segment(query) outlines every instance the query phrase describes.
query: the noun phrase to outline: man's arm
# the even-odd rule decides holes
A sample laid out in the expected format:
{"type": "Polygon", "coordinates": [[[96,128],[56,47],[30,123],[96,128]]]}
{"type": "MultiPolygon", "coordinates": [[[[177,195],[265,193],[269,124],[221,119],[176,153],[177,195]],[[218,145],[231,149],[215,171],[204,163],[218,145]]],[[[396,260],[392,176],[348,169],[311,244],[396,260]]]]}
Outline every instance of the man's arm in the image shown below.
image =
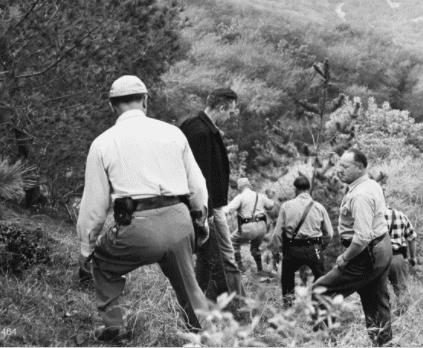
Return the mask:
{"type": "Polygon", "coordinates": [[[194,157],[188,142],[186,142],[185,147],[183,151],[183,160],[187,176],[187,181],[190,194],[189,198],[191,205],[194,210],[201,210],[203,218],[207,216],[208,193],[207,191],[206,182],[198,165],[194,157]]]}
{"type": "Polygon", "coordinates": [[[228,205],[223,208],[223,210],[226,214],[230,212],[237,211],[241,206],[241,194],[238,194],[228,205]]]}
{"type": "Polygon", "coordinates": [[[362,196],[358,196],[352,201],[351,205],[352,215],[354,219],[354,234],[351,245],[337,259],[336,264],[342,269],[348,262],[360,254],[368,245],[371,242],[373,214],[373,210],[369,200],[362,196]]]}
{"type": "Polygon", "coordinates": [[[409,252],[410,253],[409,260],[411,266],[415,266],[417,262],[416,253],[416,241],[415,239],[411,241],[406,241],[408,242],[409,252]]]}
{"type": "Polygon", "coordinates": [[[110,184],[108,180],[107,174],[104,168],[101,156],[99,151],[94,142],[90,148],[86,164],[85,179],[85,184],[78,217],[77,228],[78,237],[81,243],[81,254],[85,257],[89,257],[92,253],[97,239],[106,218],[109,207],[110,199],[110,184]]]}
{"type": "Polygon", "coordinates": [[[326,249],[326,248],[330,242],[333,236],[333,230],[331,222],[328,214],[325,208],[323,206],[323,219],[321,227],[322,232],[323,236],[322,235],[323,244],[323,248],[326,249]]]}
{"type": "Polygon", "coordinates": [[[280,209],[276,225],[274,229],[271,241],[268,246],[268,249],[274,254],[279,254],[281,250],[282,246],[282,227],[283,229],[285,223],[284,218],[284,205],[282,205],[280,209]]]}
{"type": "Polygon", "coordinates": [[[405,219],[405,223],[404,236],[405,237],[408,244],[409,254],[409,260],[410,264],[412,267],[416,265],[417,261],[416,256],[416,242],[417,234],[407,216],[404,214],[405,219]]]}

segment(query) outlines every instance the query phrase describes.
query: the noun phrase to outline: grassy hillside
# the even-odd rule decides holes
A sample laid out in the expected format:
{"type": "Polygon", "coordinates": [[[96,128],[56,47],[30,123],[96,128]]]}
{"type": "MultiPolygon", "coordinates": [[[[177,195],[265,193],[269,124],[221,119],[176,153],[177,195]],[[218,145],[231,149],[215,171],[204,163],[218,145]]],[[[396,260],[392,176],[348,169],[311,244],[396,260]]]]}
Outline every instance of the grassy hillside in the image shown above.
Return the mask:
{"type": "MultiPolygon", "coordinates": [[[[52,261],[51,265],[36,265],[17,277],[10,274],[0,274],[0,327],[17,328],[17,334],[9,336],[0,335],[0,346],[111,346],[95,341],[92,329],[101,323],[96,311],[94,291],[92,286],[79,286],[76,275],[78,248],[74,227],[64,220],[48,218],[42,215],[30,217],[7,209],[8,222],[30,229],[41,228],[53,239],[50,243],[52,261]]],[[[305,288],[301,288],[293,309],[289,311],[281,311],[281,295],[279,275],[270,277],[255,274],[254,266],[243,275],[248,298],[246,316],[241,324],[216,308],[209,313],[221,325],[219,331],[208,331],[206,343],[214,340],[214,346],[232,346],[236,341],[241,346],[257,346],[258,342],[271,346],[369,346],[370,342],[365,331],[363,314],[358,296],[354,295],[336,310],[341,325],[330,333],[312,332],[308,311],[310,295],[305,288]],[[278,323],[279,331],[271,329],[267,321],[272,318],[278,323]],[[253,329],[250,324],[255,317],[253,329]]],[[[129,326],[134,332],[134,340],[124,343],[125,346],[181,346],[191,342],[181,335],[184,331],[175,295],[169,283],[164,277],[157,266],[151,265],[134,271],[128,277],[123,303],[128,315],[129,326]]],[[[421,317],[423,313],[423,299],[421,295],[422,267],[418,266],[408,283],[410,307],[402,317],[393,314],[394,346],[423,346],[423,339],[421,317]]],[[[243,247],[242,252],[247,265],[254,264],[247,247],[243,247]]],[[[396,312],[397,304],[391,291],[392,312],[396,312]]],[[[270,272],[271,265],[264,264],[265,269],[270,272]]],[[[312,285],[310,276],[308,286],[312,285]]]]}

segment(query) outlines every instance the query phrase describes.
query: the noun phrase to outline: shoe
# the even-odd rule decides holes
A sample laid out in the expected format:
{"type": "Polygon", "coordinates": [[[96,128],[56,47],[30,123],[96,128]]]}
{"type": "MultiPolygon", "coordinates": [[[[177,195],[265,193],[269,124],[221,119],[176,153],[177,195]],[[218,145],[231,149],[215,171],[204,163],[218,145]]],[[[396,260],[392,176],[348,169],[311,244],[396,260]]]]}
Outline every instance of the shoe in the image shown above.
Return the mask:
{"type": "Polygon", "coordinates": [[[116,341],[129,340],[132,338],[131,335],[131,331],[130,331],[123,327],[110,327],[106,328],[106,327],[107,326],[103,325],[95,329],[94,336],[96,340],[103,341],[116,341]]]}

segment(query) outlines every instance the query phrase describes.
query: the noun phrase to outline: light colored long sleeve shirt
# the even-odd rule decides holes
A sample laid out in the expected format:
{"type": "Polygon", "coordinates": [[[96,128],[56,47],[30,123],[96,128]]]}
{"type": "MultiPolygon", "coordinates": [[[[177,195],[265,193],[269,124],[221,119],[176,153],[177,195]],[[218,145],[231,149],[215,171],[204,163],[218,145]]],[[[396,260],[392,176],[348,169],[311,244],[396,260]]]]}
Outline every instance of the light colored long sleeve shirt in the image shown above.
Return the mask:
{"type": "MultiPolygon", "coordinates": [[[[225,212],[230,212],[236,211],[244,218],[250,218],[253,213],[257,194],[248,187],[246,187],[243,191],[234,198],[224,209],[225,212]]],[[[273,209],[274,202],[262,194],[258,194],[256,209],[254,215],[265,214],[267,210],[273,209]]]]}
{"type": "MultiPolygon", "coordinates": [[[[275,252],[278,252],[282,243],[282,234],[285,230],[289,239],[293,238],[293,234],[298,225],[307,206],[312,200],[311,196],[307,193],[300,193],[297,197],[282,204],[280,209],[278,218],[269,248],[275,252]]],[[[297,234],[295,239],[305,239],[322,237],[324,246],[328,244],[333,236],[333,228],[328,214],[323,205],[315,201],[297,234]]]]}
{"type": "Polygon", "coordinates": [[[84,193],[81,202],[77,226],[77,230],[81,243],[81,252],[85,257],[92,253],[97,239],[106,218],[110,205],[110,200],[114,201],[116,198],[129,197],[136,199],[146,198],[156,196],[175,196],[189,194],[191,204],[194,209],[203,210],[207,205],[208,196],[205,180],[195,160],[185,136],[177,127],[155,119],[149,118],[140,110],[131,110],[122,114],[118,119],[115,125],[95,139],[90,148],[86,164],[84,193]]]}
{"type": "Polygon", "coordinates": [[[385,218],[386,204],[381,186],[375,181],[371,179],[365,174],[349,185],[348,192],[344,197],[341,205],[338,225],[338,229],[341,239],[345,239],[359,245],[368,245],[374,239],[388,232],[387,222],[385,218]]]}

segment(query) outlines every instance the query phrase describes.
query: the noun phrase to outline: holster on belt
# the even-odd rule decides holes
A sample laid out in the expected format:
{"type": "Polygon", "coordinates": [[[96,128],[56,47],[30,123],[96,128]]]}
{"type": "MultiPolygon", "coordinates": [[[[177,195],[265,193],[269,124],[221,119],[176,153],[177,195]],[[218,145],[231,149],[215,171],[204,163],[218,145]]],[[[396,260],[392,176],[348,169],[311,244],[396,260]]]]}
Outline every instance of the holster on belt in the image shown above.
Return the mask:
{"type": "Polygon", "coordinates": [[[114,202],[114,207],[113,205],[114,213],[114,218],[116,222],[120,225],[127,226],[131,224],[132,215],[135,209],[134,202],[132,198],[130,197],[127,197],[123,198],[117,198],[114,202]]]}
{"type": "Polygon", "coordinates": [[[259,215],[255,215],[250,218],[245,218],[239,215],[237,215],[238,229],[239,233],[242,233],[242,225],[248,223],[255,222],[264,221],[267,226],[267,216],[264,214],[257,214],[259,215]]]}
{"type": "MultiPolygon", "coordinates": [[[[381,236],[371,241],[361,253],[351,260],[354,260],[365,259],[366,264],[368,267],[369,271],[373,271],[374,269],[375,259],[373,253],[373,247],[381,241],[386,236],[384,235],[381,236]]],[[[342,243],[345,248],[347,248],[350,246],[351,242],[350,240],[342,240],[342,243]]]]}

